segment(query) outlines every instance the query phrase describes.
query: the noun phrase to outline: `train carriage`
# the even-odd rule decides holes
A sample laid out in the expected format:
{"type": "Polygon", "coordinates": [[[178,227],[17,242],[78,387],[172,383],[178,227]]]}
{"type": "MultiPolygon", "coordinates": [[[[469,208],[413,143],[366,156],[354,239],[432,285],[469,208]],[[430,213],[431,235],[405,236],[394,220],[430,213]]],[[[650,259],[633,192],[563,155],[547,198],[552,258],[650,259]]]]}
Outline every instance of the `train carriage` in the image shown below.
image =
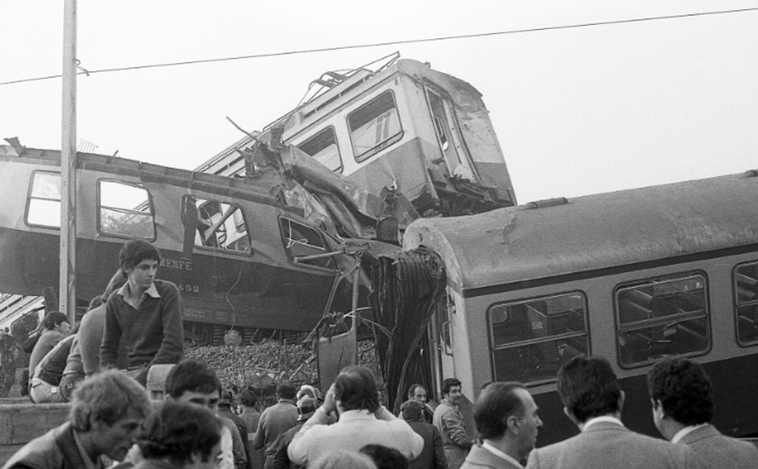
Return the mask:
{"type": "Polygon", "coordinates": [[[426,245],[441,257],[447,270],[447,296],[438,306],[429,329],[432,373],[436,382],[453,375],[462,381],[467,407],[474,401],[483,385],[491,381],[516,380],[527,384],[541,410],[544,425],[538,443],[542,445],[569,437],[578,431],[564,415],[555,387],[555,375],[561,364],[579,353],[607,356],[617,372],[627,396],[623,419],[631,429],[656,436],[644,376],[654,361],[665,355],[683,355],[703,364],[715,384],[715,426],[728,435],[740,437],[758,434],[758,407],[754,404],[758,378],[758,171],[742,174],[575,198],[543,201],[471,216],[442,219],[420,219],[409,226],[404,235],[404,250],[426,245]]]}
{"type": "MultiPolygon", "coordinates": [[[[154,244],[162,254],[158,277],[175,283],[184,297],[186,336],[202,343],[222,344],[223,334],[232,327],[242,333],[243,340],[266,337],[276,331],[309,332],[326,311],[350,311],[353,306],[352,278],[342,275],[360,262],[343,248],[348,239],[337,239],[303,216],[303,210],[288,206],[271,193],[281,180],[232,178],[164,167],[116,157],[79,153],[77,159],[77,216],[76,249],[77,301],[83,311],[91,298],[101,294],[108,280],[118,267],[118,251],[128,239],[143,239],[154,244]]],[[[46,287],[57,289],[59,273],[59,238],[61,195],[60,152],[0,145],[0,170],[5,184],[0,185],[0,291],[23,295],[41,295],[46,287]]],[[[370,249],[369,240],[361,240],[356,250],[370,249]]],[[[361,288],[363,303],[367,291],[361,288]]]]}
{"type": "MultiPolygon", "coordinates": [[[[342,73],[328,72],[312,82],[320,90],[294,110],[266,127],[263,134],[279,131],[285,143],[296,146],[334,172],[342,175],[374,194],[384,194],[390,189],[402,193],[421,215],[447,216],[475,213],[516,204],[516,200],[505,159],[481,95],[473,86],[460,79],[433,69],[428,64],[408,59],[400,59],[397,53],[375,62],[382,65],[370,68],[371,64],[342,73]]],[[[242,172],[244,165],[239,152],[253,143],[250,136],[243,138],[202,169],[227,175],[242,172]]]]}

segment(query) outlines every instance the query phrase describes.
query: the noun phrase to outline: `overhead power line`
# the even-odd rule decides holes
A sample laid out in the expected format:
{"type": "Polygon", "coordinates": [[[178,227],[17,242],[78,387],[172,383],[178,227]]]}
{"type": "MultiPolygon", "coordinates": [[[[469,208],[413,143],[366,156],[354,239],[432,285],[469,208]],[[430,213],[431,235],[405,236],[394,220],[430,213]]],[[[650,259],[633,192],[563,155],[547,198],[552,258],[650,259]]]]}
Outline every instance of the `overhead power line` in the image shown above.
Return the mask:
{"type": "MultiPolygon", "coordinates": [[[[265,58],[293,55],[317,53],[364,48],[455,40],[471,39],[505,35],[521,34],[570,29],[666,20],[718,15],[752,12],[758,11],[758,7],[748,8],[656,16],[604,21],[511,30],[495,32],[446,36],[430,38],[413,39],[349,45],[256,54],[232,57],[194,60],[157,64],[150,64],[94,70],[83,70],[79,74],[90,75],[100,73],[117,72],[188,65],[222,62],[238,60],[265,58]]],[[[0,82],[0,86],[21,83],[60,78],[61,74],[0,82]]]]}

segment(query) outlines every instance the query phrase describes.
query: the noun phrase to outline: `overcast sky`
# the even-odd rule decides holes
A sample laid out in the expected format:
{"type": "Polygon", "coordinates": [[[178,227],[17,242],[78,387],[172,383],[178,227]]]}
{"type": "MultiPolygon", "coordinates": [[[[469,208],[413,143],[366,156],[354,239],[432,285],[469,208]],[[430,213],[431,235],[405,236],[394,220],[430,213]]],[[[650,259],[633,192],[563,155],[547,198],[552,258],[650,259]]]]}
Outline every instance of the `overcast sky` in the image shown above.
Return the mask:
{"type": "MultiPolygon", "coordinates": [[[[740,172],[758,168],[758,10],[734,13],[416,43],[94,74],[78,77],[78,138],[96,144],[96,152],[192,170],[243,136],[225,120],[227,115],[248,130],[259,130],[294,107],[305,93],[309,82],[328,70],[351,69],[398,50],[403,58],[416,59],[471,83],[482,93],[504,151],[519,202],[562,196],[573,196],[740,172]]],[[[758,7],[758,1],[476,1],[302,1],[258,2],[246,1],[78,0],[78,57],[84,69],[97,70],[396,41],[480,34],[758,7]]],[[[63,0],[1,0],[0,9],[0,83],[62,73],[63,0]]],[[[28,147],[61,149],[61,78],[0,85],[0,138],[17,137],[28,147]]]]}

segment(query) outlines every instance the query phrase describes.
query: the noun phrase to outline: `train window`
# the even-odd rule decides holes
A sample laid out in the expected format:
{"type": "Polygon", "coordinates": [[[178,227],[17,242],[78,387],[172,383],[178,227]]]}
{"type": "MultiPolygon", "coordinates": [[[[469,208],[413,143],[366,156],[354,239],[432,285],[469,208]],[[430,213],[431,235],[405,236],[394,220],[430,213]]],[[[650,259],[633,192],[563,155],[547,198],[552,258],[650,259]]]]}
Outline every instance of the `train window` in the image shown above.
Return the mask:
{"type": "Polygon", "coordinates": [[[61,210],[61,178],[59,173],[35,172],[33,174],[26,221],[29,225],[33,225],[57,228],[60,228],[61,210]]]}
{"type": "Polygon", "coordinates": [[[555,379],[557,371],[564,362],[577,355],[588,353],[587,314],[586,297],[580,292],[568,293],[494,305],[490,307],[488,313],[495,380],[502,381],[519,381],[527,383],[543,382],[555,379]]]}
{"type": "Polygon", "coordinates": [[[324,129],[297,146],[301,150],[334,172],[341,173],[343,166],[336,139],[334,128],[330,126],[324,129]]]}
{"type": "Polygon", "coordinates": [[[740,345],[753,345],[758,343],[758,262],[754,262],[737,266],[734,272],[735,305],[737,320],[737,340],[740,345]]]}
{"type": "Polygon", "coordinates": [[[333,257],[325,257],[307,258],[309,257],[328,253],[329,251],[320,233],[314,229],[288,219],[282,218],[280,223],[285,243],[285,248],[290,259],[297,263],[327,268],[333,269],[336,268],[333,257]]]}
{"type": "Polygon", "coordinates": [[[186,197],[185,203],[194,201],[198,214],[198,223],[195,235],[195,246],[202,248],[220,249],[226,251],[241,253],[251,253],[251,242],[246,227],[244,216],[240,207],[234,205],[206,199],[186,197]]]}
{"type": "Polygon", "coordinates": [[[398,141],[402,136],[402,129],[394,96],[391,91],[386,91],[349,114],[348,119],[348,124],[351,136],[354,155],[356,160],[360,162],[398,141]]]}
{"type": "Polygon", "coordinates": [[[141,186],[106,180],[99,180],[98,185],[98,231],[102,234],[120,237],[132,238],[155,239],[154,219],[148,191],[141,186]]]}
{"type": "Polygon", "coordinates": [[[640,366],[651,362],[665,355],[695,355],[707,353],[710,343],[710,329],[706,279],[703,274],[687,273],[675,276],[646,280],[629,285],[622,285],[616,289],[615,300],[617,327],[617,341],[619,364],[623,367],[640,366]]]}

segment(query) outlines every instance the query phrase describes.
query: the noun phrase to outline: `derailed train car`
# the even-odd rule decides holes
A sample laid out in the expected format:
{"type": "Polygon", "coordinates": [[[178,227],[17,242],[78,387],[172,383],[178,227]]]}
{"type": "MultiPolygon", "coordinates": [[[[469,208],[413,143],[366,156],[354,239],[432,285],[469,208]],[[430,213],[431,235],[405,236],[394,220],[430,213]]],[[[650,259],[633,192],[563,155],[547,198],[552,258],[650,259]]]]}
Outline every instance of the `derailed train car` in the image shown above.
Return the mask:
{"type": "MultiPolygon", "coordinates": [[[[644,377],[654,361],[665,355],[687,356],[703,365],[714,382],[716,407],[714,425],[735,438],[758,435],[758,411],[753,396],[758,382],[758,170],[741,174],[575,198],[548,200],[465,217],[418,219],[406,229],[403,245],[408,254],[424,250],[423,265],[414,262],[396,277],[408,279],[413,269],[423,268],[442,280],[443,291],[437,303],[414,310],[429,310],[428,335],[418,354],[396,346],[395,355],[401,357],[396,369],[416,370],[393,388],[393,397],[415,380],[437,390],[442,379],[454,375],[463,383],[464,405],[470,407],[484,384],[493,381],[522,381],[534,395],[545,426],[540,430],[539,446],[572,436],[578,429],[564,416],[554,381],[560,365],[577,354],[595,354],[607,357],[615,368],[627,397],[622,419],[631,429],[656,436],[644,377]],[[430,263],[428,252],[436,253],[437,260],[430,263]]],[[[408,284],[402,286],[405,296],[417,289],[408,284]]],[[[415,276],[426,286],[430,277],[415,276]]]]}
{"type": "MultiPolygon", "coordinates": [[[[221,343],[224,332],[232,328],[242,333],[244,340],[276,331],[310,331],[327,311],[351,312],[357,300],[366,305],[367,283],[361,277],[347,274],[360,268],[360,256],[398,247],[366,239],[355,240],[340,236],[340,228],[333,221],[327,230],[321,222],[328,214],[296,179],[286,176],[303,159],[306,167],[311,160],[294,148],[282,147],[274,151],[264,151],[268,161],[259,161],[257,166],[269,168],[243,178],[231,178],[164,167],[121,158],[82,153],[77,155],[77,230],[76,234],[77,298],[80,307],[104,290],[105,284],[118,267],[118,251],[127,239],[143,239],[155,244],[162,254],[158,277],[176,283],[184,298],[187,336],[203,343],[221,343]],[[355,278],[363,285],[357,290],[352,289],[355,278]]],[[[17,145],[0,147],[0,170],[4,182],[0,187],[0,292],[40,296],[45,288],[58,289],[61,175],[59,151],[30,149],[17,145]]],[[[382,202],[353,187],[359,201],[352,203],[344,190],[330,194],[327,187],[322,187],[322,198],[332,195],[332,203],[356,222],[363,222],[368,233],[376,216],[382,215],[382,202]]]]}
{"type": "MultiPolygon", "coordinates": [[[[266,127],[262,133],[278,132],[287,144],[296,146],[335,173],[343,175],[372,194],[383,195],[390,191],[401,193],[422,216],[451,216],[483,212],[496,208],[515,205],[516,200],[504,156],[481,95],[470,83],[433,69],[426,63],[405,59],[394,54],[376,62],[344,72],[327,72],[311,83],[309,98],[291,112],[266,127]]],[[[246,136],[201,169],[228,175],[243,172],[244,163],[241,154],[254,140],[246,136]]]]}

